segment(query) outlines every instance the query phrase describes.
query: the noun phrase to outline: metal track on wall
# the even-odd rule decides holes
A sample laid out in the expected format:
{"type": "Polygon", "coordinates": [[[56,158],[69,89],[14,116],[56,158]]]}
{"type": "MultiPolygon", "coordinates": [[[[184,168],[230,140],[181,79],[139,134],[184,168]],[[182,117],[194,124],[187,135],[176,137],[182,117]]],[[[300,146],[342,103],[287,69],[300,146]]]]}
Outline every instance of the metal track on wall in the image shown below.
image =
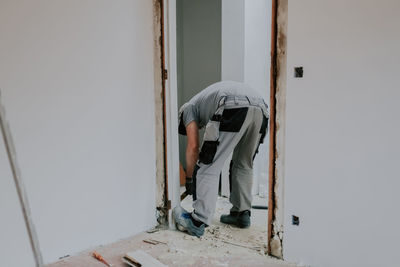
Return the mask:
{"type": "Polygon", "coordinates": [[[18,165],[17,160],[14,144],[12,138],[11,132],[5,116],[5,110],[1,100],[1,91],[0,94],[0,126],[6,150],[7,156],[9,160],[10,166],[15,184],[18,196],[24,219],[33,253],[36,266],[40,267],[44,266],[41,252],[38,239],[32,219],[27,196],[22,178],[21,177],[20,170],[18,165]]]}

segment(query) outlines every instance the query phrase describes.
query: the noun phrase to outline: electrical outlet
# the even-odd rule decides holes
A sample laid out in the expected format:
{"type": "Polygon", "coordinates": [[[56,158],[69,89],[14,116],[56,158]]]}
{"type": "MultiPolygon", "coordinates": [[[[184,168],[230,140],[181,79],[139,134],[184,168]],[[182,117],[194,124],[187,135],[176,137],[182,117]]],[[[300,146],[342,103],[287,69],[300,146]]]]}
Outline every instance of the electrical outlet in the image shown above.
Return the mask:
{"type": "Polygon", "coordinates": [[[292,215],[292,225],[294,225],[298,226],[300,222],[299,219],[299,217],[294,215],[292,215]]]}
{"type": "Polygon", "coordinates": [[[303,76],[303,67],[295,67],[294,70],[294,77],[297,78],[302,78],[303,76]]]}

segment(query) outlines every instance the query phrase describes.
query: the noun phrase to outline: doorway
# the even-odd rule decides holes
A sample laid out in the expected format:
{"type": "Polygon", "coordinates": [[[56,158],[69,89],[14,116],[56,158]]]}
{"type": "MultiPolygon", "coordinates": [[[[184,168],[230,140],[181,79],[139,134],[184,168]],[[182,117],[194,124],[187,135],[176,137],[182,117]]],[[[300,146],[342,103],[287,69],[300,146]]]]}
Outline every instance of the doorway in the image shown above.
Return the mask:
{"type": "MultiPolygon", "coordinates": [[[[184,153],[186,145],[185,137],[177,135],[177,112],[179,107],[200,91],[213,83],[223,80],[232,80],[246,83],[261,93],[268,104],[270,97],[271,28],[272,0],[196,0],[192,1],[176,0],[168,0],[165,14],[168,22],[165,26],[166,36],[166,58],[169,80],[166,87],[167,107],[167,145],[170,149],[167,154],[168,162],[168,189],[172,208],[180,201],[179,194],[183,190],[180,186],[179,175],[179,164],[185,169],[185,158],[184,153]],[[179,144],[178,150],[174,144],[179,144]]],[[[254,164],[253,197],[253,205],[267,207],[269,195],[268,191],[269,145],[266,138],[264,143],[260,148],[254,164]]],[[[219,224],[219,214],[229,212],[230,204],[228,200],[229,194],[228,172],[229,164],[229,159],[225,165],[221,175],[220,197],[217,204],[217,211],[213,223],[219,224]]],[[[267,239],[268,213],[265,209],[258,210],[254,209],[252,213],[252,224],[257,231],[267,239]]],[[[191,197],[187,197],[182,203],[188,210],[191,206],[191,197]]]]}

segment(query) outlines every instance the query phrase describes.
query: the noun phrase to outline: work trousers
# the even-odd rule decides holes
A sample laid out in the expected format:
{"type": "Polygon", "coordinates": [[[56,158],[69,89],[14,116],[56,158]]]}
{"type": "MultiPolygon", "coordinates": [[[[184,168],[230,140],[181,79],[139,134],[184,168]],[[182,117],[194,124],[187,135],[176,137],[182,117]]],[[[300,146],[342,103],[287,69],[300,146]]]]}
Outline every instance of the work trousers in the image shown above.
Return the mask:
{"type": "Polygon", "coordinates": [[[229,105],[223,106],[213,117],[208,123],[206,127],[202,146],[200,152],[199,159],[193,174],[194,181],[193,204],[194,211],[191,217],[210,226],[215,211],[216,201],[218,196],[219,178],[223,167],[230,154],[233,152],[231,165],[230,184],[231,191],[230,200],[233,206],[231,211],[237,211],[250,210],[252,201],[253,161],[259,146],[265,136],[268,120],[266,109],[256,105],[239,105],[241,106],[229,105]]]}

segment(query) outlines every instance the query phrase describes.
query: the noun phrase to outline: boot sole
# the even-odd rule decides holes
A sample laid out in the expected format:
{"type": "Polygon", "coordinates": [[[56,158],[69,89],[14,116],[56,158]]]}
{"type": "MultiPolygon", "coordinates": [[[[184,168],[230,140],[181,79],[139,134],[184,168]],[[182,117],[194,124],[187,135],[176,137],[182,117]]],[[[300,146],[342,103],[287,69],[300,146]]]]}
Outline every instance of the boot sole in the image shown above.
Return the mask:
{"type": "Polygon", "coordinates": [[[240,228],[245,229],[250,227],[250,224],[244,224],[237,221],[228,222],[226,221],[220,220],[220,222],[225,224],[232,225],[233,225],[240,228]]]}

